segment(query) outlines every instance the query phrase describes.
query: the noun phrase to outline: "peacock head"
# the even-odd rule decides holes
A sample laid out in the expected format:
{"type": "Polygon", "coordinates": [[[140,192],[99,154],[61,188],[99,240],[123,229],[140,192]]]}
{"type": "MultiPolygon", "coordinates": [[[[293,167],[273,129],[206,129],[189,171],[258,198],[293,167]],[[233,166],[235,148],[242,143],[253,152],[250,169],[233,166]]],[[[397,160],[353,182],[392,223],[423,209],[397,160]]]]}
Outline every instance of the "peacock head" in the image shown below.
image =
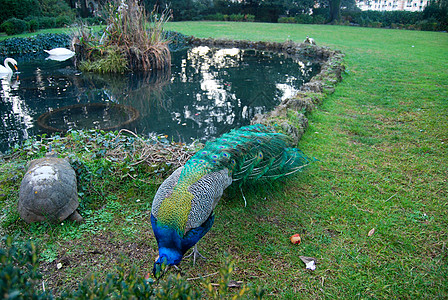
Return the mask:
{"type": "Polygon", "coordinates": [[[159,249],[159,256],[155,262],[154,265],[153,269],[153,273],[154,277],[158,279],[159,278],[163,276],[167,269],[169,265],[176,265],[180,263],[182,259],[183,255],[179,252],[175,250],[163,247],[159,249]]]}

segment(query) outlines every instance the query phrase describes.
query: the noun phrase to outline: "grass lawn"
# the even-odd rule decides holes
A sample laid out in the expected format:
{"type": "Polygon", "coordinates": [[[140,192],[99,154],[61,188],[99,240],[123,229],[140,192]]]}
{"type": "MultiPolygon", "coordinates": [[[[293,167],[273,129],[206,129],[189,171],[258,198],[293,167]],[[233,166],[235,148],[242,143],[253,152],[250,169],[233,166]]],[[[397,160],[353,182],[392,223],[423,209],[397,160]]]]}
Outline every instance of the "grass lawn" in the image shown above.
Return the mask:
{"type": "MultiPolygon", "coordinates": [[[[315,25],[216,22],[176,22],[167,24],[166,28],[198,37],[282,41],[289,39],[300,43],[308,34],[320,45],[342,50],[345,54],[347,71],[334,94],[328,96],[322,105],[308,116],[310,125],[299,146],[305,153],[318,159],[311,167],[297,176],[265,186],[248,186],[244,192],[249,206],[245,207],[240,192],[230,189],[224,196],[216,211],[215,225],[198,245],[208,260],[201,260],[194,266],[189,258],[182,263],[182,275],[187,278],[214,273],[224,264],[226,252],[236,261],[233,279],[266,287],[266,296],[284,299],[319,298],[337,299],[384,298],[427,299],[448,298],[448,213],[448,33],[315,25]],[[318,263],[315,271],[306,270],[300,255],[315,257],[318,263]],[[296,232],[302,236],[302,244],[293,246],[288,238],[296,232]]],[[[24,224],[13,211],[13,205],[17,199],[17,183],[3,184],[5,194],[0,203],[10,216],[1,218],[3,232],[37,240],[43,252],[41,256],[45,278],[53,278],[55,282],[47,283],[56,289],[70,285],[90,273],[113,269],[118,255],[122,252],[124,261],[139,265],[143,275],[150,271],[156,254],[156,246],[149,222],[149,211],[158,180],[151,178],[149,183],[127,178],[105,178],[100,184],[104,204],[85,215],[91,227],[72,225],[24,224]],[[55,272],[56,262],[64,262],[64,268],[55,272]],[[48,275],[60,271],[58,276],[48,275]]],[[[3,178],[10,176],[14,164],[5,164],[1,170],[3,178]]],[[[146,179],[146,174],[136,174],[139,179],[146,179]]]]}
{"type": "Polygon", "coordinates": [[[333,95],[329,96],[321,107],[310,115],[310,127],[299,145],[305,152],[320,159],[314,166],[281,187],[251,195],[250,208],[246,210],[235,203],[235,208],[221,205],[219,212],[227,222],[216,226],[214,235],[226,240],[237,259],[240,275],[267,286],[269,293],[286,297],[371,298],[448,298],[448,261],[447,257],[448,227],[447,211],[448,207],[448,35],[444,33],[314,25],[217,23],[183,23],[170,23],[168,28],[200,37],[222,37],[234,39],[285,41],[289,38],[299,43],[308,35],[314,38],[318,44],[341,50],[346,54],[347,73],[333,95]],[[298,255],[317,257],[319,263],[315,272],[305,271],[298,255]],[[304,237],[299,247],[288,244],[288,236],[297,232],[304,237]],[[374,228],[376,233],[368,237],[368,232],[374,228]]]}
{"type": "Polygon", "coordinates": [[[17,35],[11,36],[9,36],[4,33],[3,32],[0,36],[0,41],[13,37],[17,37],[22,38],[34,36],[38,34],[50,33],[55,34],[66,33],[70,33],[70,29],[55,28],[53,29],[43,29],[36,32],[29,32],[17,35]]]}

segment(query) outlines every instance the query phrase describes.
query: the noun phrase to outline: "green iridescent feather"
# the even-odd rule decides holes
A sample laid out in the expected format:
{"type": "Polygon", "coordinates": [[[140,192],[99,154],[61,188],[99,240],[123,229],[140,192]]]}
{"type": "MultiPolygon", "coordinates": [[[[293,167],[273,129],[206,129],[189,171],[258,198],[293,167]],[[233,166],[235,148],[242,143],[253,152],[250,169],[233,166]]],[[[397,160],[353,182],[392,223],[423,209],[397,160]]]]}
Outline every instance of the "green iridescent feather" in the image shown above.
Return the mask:
{"type": "Polygon", "coordinates": [[[274,179],[291,174],[298,171],[309,164],[310,160],[298,149],[291,146],[291,141],[289,137],[283,134],[275,132],[272,128],[259,124],[257,124],[236,129],[208,143],[202,150],[198,152],[186,163],[185,167],[196,167],[201,166],[211,172],[225,168],[229,169],[233,181],[240,181],[264,179],[274,179]]]}

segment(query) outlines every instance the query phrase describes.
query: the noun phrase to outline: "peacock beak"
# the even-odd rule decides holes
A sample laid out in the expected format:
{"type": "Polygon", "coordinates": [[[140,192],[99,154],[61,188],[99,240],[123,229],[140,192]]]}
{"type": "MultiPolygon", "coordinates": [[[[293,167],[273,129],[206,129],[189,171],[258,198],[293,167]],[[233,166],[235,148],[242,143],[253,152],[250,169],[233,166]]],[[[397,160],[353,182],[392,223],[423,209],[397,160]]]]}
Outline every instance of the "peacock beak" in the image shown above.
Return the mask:
{"type": "Polygon", "coordinates": [[[18,70],[18,68],[15,64],[14,67],[17,72],[18,70]]]}

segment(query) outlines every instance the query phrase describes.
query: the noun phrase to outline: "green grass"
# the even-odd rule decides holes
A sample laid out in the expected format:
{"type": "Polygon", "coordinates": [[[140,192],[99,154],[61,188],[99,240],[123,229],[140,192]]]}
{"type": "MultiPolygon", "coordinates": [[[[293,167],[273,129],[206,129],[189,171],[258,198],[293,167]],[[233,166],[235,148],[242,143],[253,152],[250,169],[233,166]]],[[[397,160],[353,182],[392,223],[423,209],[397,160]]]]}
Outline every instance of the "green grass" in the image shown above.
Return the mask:
{"type": "MultiPolygon", "coordinates": [[[[321,106],[309,115],[310,126],[299,144],[303,152],[318,159],[309,169],[295,177],[267,185],[248,186],[244,192],[249,205],[246,209],[239,190],[228,189],[217,209],[214,227],[198,245],[208,260],[201,260],[194,266],[189,258],[181,264],[183,277],[190,278],[217,272],[225,261],[225,253],[229,253],[236,261],[233,279],[264,286],[268,297],[284,299],[318,298],[335,299],[401,298],[408,299],[443,299],[448,297],[448,258],[447,253],[448,231],[448,163],[448,34],[442,33],[315,25],[215,22],[177,22],[167,24],[166,28],[198,37],[282,41],[289,39],[300,43],[308,34],[320,45],[342,50],[346,55],[347,72],[334,93],[326,98],[321,106]],[[299,255],[316,257],[318,263],[315,271],[306,270],[299,255]],[[288,238],[296,232],[302,236],[302,244],[293,246],[288,238]],[[367,236],[372,227],[376,232],[371,236],[367,236]]],[[[9,216],[0,218],[4,232],[38,240],[44,253],[42,257],[45,278],[53,278],[52,288],[68,286],[93,271],[113,270],[116,260],[111,255],[124,254],[129,264],[134,263],[144,270],[150,271],[156,254],[155,241],[150,228],[149,211],[155,188],[158,183],[143,173],[133,173],[131,177],[107,177],[93,182],[91,213],[87,217],[90,227],[71,225],[25,225],[14,212],[18,183],[10,178],[22,175],[19,160],[10,168],[5,164],[2,168],[2,197],[0,203],[9,216]],[[61,260],[65,266],[55,275],[54,266],[61,260]]]]}
{"type": "Polygon", "coordinates": [[[2,41],[9,38],[16,37],[22,38],[34,36],[37,34],[50,33],[58,33],[56,34],[63,33],[69,33],[69,30],[67,29],[55,28],[51,29],[43,29],[36,32],[29,32],[17,35],[11,36],[9,36],[3,33],[0,36],[0,41],[2,41]]]}
{"type": "Polygon", "coordinates": [[[208,243],[215,243],[218,254],[224,248],[237,258],[238,274],[247,280],[266,285],[269,293],[292,299],[303,297],[344,298],[448,298],[448,288],[445,282],[448,275],[447,243],[448,163],[447,149],[448,135],[448,35],[444,33],[392,30],[334,26],[279,24],[258,24],[188,22],[168,24],[170,29],[201,37],[282,41],[289,39],[300,43],[308,34],[320,45],[342,50],[346,55],[347,72],[333,95],[324,100],[323,105],[309,116],[310,126],[299,145],[304,152],[314,156],[319,160],[314,166],[295,178],[270,190],[246,195],[251,206],[245,210],[239,202],[229,207],[226,202],[220,206],[216,225],[208,239],[208,243]],[[316,272],[306,271],[298,255],[312,256],[318,259],[316,272]],[[303,238],[299,246],[289,245],[288,236],[299,232],[303,238]],[[369,237],[368,233],[373,227],[376,233],[369,237]]]}

